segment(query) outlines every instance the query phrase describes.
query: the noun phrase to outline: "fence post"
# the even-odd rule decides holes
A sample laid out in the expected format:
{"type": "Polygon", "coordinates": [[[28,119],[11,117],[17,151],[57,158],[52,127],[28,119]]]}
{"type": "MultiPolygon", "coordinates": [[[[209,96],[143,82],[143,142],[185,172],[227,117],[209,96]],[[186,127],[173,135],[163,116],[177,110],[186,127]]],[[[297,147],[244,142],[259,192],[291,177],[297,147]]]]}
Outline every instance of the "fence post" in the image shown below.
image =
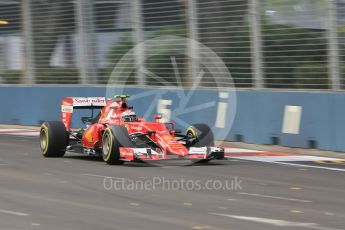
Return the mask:
{"type": "Polygon", "coordinates": [[[188,0],[186,5],[187,9],[186,8],[187,14],[187,30],[189,40],[188,41],[187,48],[188,46],[187,51],[189,55],[187,55],[188,67],[188,72],[187,76],[186,83],[189,86],[193,85],[194,80],[196,77],[198,73],[199,69],[199,50],[198,39],[199,41],[198,34],[198,18],[196,4],[195,0],[188,0]]]}
{"type": "Polygon", "coordinates": [[[331,85],[331,89],[334,90],[340,90],[341,88],[340,78],[339,49],[338,38],[337,27],[337,23],[336,0],[328,0],[328,6],[327,27],[329,28],[327,32],[328,42],[328,68],[331,85]]]}
{"type": "Polygon", "coordinates": [[[134,29],[132,34],[135,47],[134,54],[133,52],[136,70],[136,83],[142,86],[146,85],[145,71],[144,67],[145,63],[145,48],[143,43],[145,39],[144,38],[143,22],[141,0],[131,0],[130,3],[131,3],[132,25],[132,29],[134,29]]]}
{"type": "MultiPolygon", "coordinates": [[[[5,69],[5,59],[4,61],[5,54],[4,56],[5,50],[5,46],[4,39],[0,37],[0,76],[2,75],[5,69]]],[[[5,77],[0,77],[0,84],[4,83],[6,79],[3,78],[5,77]]]]}
{"type": "Polygon", "coordinates": [[[96,68],[96,62],[97,64],[96,55],[96,46],[94,29],[93,6],[93,0],[75,0],[77,16],[76,19],[78,48],[79,58],[79,67],[81,82],[83,84],[93,83],[97,83],[96,68]]]}
{"type": "Polygon", "coordinates": [[[261,22],[260,2],[259,0],[250,0],[249,4],[250,26],[251,35],[250,33],[251,45],[251,47],[252,71],[254,83],[254,87],[258,89],[264,88],[263,69],[262,46],[261,22]]]}
{"type": "Polygon", "coordinates": [[[35,72],[34,61],[33,40],[32,27],[31,6],[31,0],[23,0],[25,1],[21,1],[21,8],[23,28],[23,41],[24,53],[22,58],[24,67],[23,75],[23,83],[26,84],[34,84],[35,82],[35,72]]]}

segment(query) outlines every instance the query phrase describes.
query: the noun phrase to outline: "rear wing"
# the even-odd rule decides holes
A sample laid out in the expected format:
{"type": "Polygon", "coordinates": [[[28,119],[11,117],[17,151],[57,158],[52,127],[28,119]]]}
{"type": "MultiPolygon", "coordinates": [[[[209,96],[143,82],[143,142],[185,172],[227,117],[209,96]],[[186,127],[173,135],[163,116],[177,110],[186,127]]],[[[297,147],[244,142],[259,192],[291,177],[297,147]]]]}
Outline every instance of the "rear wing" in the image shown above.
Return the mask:
{"type": "Polygon", "coordinates": [[[74,108],[75,109],[102,109],[105,105],[106,107],[107,99],[104,97],[67,97],[69,98],[64,98],[61,102],[61,109],[62,121],[65,125],[67,130],[70,130],[71,126],[71,121],[74,108]]]}

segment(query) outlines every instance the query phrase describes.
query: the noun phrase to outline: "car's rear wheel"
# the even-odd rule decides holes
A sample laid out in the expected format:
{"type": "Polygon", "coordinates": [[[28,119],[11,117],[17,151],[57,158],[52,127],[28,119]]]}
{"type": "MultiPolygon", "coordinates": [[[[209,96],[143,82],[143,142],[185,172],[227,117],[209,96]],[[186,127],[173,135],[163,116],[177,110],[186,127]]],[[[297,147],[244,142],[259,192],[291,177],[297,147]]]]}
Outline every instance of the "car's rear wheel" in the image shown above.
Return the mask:
{"type": "Polygon", "coordinates": [[[120,157],[120,147],[134,147],[134,145],[131,141],[128,132],[126,128],[122,126],[111,126],[107,128],[106,128],[103,134],[102,139],[102,156],[104,161],[108,164],[122,164],[123,162],[120,157]]]}
{"type": "Polygon", "coordinates": [[[214,146],[214,136],[212,131],[210,127],[206,124],[194,124],[188,128],[187,131],[186,135],[190,138],[188,139],[194,139],[194,142],[189,146],[199,147],[210,146],[214,146]]]}
{"type": "Polygon", "coordinates": [[[65,126],[62,122],[58,121],[47,121],[42,124],[40,130],[40,148],[43,156],[46,157],[63,157],[65,153],[67,145],[68,145],[68,133],[66,130],[65,126]]]}

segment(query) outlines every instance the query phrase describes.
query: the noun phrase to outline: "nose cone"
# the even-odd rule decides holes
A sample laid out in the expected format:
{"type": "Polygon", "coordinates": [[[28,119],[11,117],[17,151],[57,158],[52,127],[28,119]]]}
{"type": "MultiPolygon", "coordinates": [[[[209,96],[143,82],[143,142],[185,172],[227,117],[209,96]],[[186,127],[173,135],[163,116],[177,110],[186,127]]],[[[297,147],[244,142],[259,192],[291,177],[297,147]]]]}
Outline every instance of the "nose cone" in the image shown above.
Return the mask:
{"type": "Polygon", "coordinates": [[[189,154],[189,153],[188,149],[184,146],[180,144],[182,146],[178,147],[174,147],[168,148],[168,151],[173,154],[180,156],[185,156],[189,154]]]}
{"type": "Polygon", "coordinates": [[[166,133],[166,134],[162,136],[161,141],[162,139],[162,143],[166,148],[166,150],[172,154],[174,154],[180,156],[184,156],[188,155],[189,152],[187,148],[183,145],[177,141],[176,141],[174,137],[173,137],[169,134],[166,133]]]}

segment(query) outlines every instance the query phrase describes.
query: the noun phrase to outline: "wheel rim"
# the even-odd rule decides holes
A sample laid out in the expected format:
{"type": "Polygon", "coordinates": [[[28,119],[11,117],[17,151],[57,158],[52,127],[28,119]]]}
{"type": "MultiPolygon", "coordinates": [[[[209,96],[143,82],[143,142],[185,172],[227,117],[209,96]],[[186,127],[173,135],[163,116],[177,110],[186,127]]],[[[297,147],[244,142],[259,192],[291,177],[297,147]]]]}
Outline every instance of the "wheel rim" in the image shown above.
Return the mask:
{"type": "Polygon", "coordinates": [[[188,138],[193,138],[194,136],[192,132],[188,132],[187,135],[188,138]]]}
{"type": "Polygon", "coordinates": [[[109,153],[110,147],[110,140],[109,135],[107,132],[104,137],[103,144],[103,153],[106,157],[109,153]]]}
{"type": "Polygon", "coordinates": [[[40,144],[41,150],[43,150],[44,151],[47,147],[48,140],[47,140],[48,138],[47,133],[45,129],[42,129],[40,133],[40,144]]]}

